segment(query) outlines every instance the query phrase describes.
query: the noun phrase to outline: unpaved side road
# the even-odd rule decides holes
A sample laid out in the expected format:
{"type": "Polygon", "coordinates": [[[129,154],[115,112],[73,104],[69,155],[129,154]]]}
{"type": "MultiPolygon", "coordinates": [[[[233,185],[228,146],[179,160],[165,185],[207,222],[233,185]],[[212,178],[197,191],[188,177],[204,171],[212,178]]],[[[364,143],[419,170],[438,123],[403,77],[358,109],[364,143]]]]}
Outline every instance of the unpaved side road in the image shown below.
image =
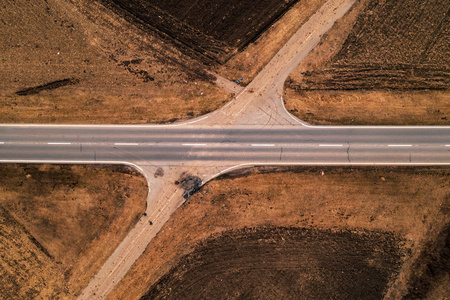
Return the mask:
{"type": "MultiPolygon", "coordinates": [[[[355,0],[330,0],[306,22],[244,91],[239,94],[231,105],[227,105],[216,113],[210,114],[207,118],[203,117],[201,124],[210,125],[216,124],[225,125],[238,125],[244,122],[263,125],[273,120],[278,125],[283,118],[288,120],[289,116],[284,110],[283,105],[280,99],[284,82],[289,74],[300,62],[318,43],[322,34],[330,28],[338,18],[342,17],[352,6],[355,0]]],[[[145,251],[146,247],[175,210],[185,201],[182,188],[172,183],[185,172],[192,172],[191,167],[180,164],[179,166],[171,166],[171,170],[165,173],[163,181],[149,182],[150,191],[148,202],[147,215],[143,217],[111,256],[99,272],[80,296],[79,299],[103,299],[123,277],[141,254],[145,251]]],[[[205,166],[212,174],[201,172],[201,178],[209,178],[214,174],[218,172],[217,168],[205,166]]],[[[290,124],[286,120],[282,123],[290,124]]]]}
{"type": "Polygon", "coordinates": [[[284,83],[289,75],[320,41],[322,35],[328,31],[339,18],[343,17],[356,1],[354,0],[330,0],[323,5],[291,38],[246,88],[236,96],[234,100],[222,108],[208,115],[208,118],[203,120],[200,124],[221,125],[282,125],[299,124],[285,111],[282,99],[284,83]]]}

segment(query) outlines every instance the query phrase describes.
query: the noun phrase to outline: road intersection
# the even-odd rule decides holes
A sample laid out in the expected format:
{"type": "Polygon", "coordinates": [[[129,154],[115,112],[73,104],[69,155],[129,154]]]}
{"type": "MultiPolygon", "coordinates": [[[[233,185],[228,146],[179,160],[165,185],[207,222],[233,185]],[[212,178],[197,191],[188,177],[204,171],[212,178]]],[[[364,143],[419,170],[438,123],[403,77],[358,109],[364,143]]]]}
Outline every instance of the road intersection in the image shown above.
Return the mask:
{"type": "Polygon", "coordinates": [[[313,126],[295,118],[286,111],[283,104],[283,84],[288,76],[300,62],[318,43],[322,35],[341,17],[348,11],[355,0],[330,0],[303,25],[247,87],[241,88],[219,77],[218,85],[236,92],[235,99],[217,111],[190,121],[163,125],[0,125],[0,162],[27,162],[103,164],[127,164],[136,168],[146,176],[149,186],[146,213],[111,256],[82,294],[79,299],[103,299],[124,276],[171,215],[199,186],[224,173],[237,168],[267,165],[450,165],[450,127],[425,126],[411,127],[385,126],[381,127],[323,126],[313,126]]]}

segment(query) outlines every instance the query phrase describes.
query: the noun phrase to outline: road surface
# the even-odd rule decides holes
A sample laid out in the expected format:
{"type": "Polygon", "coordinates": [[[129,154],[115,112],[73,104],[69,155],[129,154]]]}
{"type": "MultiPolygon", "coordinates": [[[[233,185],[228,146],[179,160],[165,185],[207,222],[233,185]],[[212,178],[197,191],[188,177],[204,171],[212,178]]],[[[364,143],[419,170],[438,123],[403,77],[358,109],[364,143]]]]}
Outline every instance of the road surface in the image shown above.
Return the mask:
{"type": "Polygon", "coordinates": [[[401,128],[353,127],[355,128],[288,126],[274,125],[267,129],[256,126],[225,126],[217,127],[194,125],[178,127],[124,126],[39,126],[10,126],[0,125],[0,162],[37,160],[50,161],[55,160],[59,161],[100,162],[117,161],[132,162],[138,165],[145,165],[147,161],[154,165],[175,166],[184,163],[185,165],[203,163],[225,166],[244,163],[268,164],[281,163],[291,163],[346,164],[350,163],[383,164],[409,163],[416,164],[444,164],[450,162],[450,129],[445,127],[416,128],[412,127],[401,128]]]}

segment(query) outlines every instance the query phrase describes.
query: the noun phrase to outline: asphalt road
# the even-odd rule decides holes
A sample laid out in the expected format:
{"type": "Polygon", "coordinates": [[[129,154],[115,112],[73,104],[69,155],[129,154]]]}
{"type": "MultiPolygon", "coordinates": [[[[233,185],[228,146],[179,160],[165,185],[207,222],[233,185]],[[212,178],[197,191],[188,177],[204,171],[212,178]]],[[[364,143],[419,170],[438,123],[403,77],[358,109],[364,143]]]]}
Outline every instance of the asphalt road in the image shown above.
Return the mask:
{"type": "Polygon", "coordinates": [[[149,162],[153,164],[176,165],[182,162],[227,162],[239,164],[248,162],[263,163],[362,163],[393,164],[397,163],[426,164],[439,164],[450,163],[450,128],[441,127],[417,128],[412,127],[398,128],[369,127],[339,128],[292,126],[275,126],[265,129],[260,126],[232,127],[188,126],[93,126],[26,126],[0,125],[0,161],[25,161],[29,160],[56,161],[80,161],[84,162],[121,161],[140,163],[149,162]]]}

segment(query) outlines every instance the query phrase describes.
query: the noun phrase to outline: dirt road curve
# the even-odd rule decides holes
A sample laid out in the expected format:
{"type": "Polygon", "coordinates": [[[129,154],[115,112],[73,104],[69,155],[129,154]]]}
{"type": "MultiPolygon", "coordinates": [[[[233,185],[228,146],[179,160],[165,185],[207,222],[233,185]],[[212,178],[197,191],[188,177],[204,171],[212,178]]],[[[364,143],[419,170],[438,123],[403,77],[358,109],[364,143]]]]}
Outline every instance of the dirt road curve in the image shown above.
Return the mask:
{"type": "MultiPolygon", "coordinates": [[[[293,122],[285,112],[280,99],[284,82],[288,75],[298,64],[318,43],[322,34],[326,32],[338,18],[342,17],[350,8],[356,0],[330,0],[300,28],[297,32],[245,90],[241,92],[232,103],[219,111],[210,115],[197,124],[214,125],[234,125],[248,123],[266,125],[270,123],[275,124],[289,124],[293,122]]],[[[137,258],[145,251],[146,247],[159,231],[170,216],[185,200],[183,196],[185,188],[174,184],[180,174],[184,171],[182,167],[175,169],[164,170],[164,179],[156,178],[151,166],[143,166],[143,170],[148,176],[151,190],[148,197],[147,215],[142,217],[136,226],[115,251],[78,299],[103,299],[123,277],[128,271],[137,258]]],[[[201,173],[197,174],[190,168],[190,172],[203,178],[209,178],[220,170],[216,168],[208,168],[209,174],[201,173]]]]}

